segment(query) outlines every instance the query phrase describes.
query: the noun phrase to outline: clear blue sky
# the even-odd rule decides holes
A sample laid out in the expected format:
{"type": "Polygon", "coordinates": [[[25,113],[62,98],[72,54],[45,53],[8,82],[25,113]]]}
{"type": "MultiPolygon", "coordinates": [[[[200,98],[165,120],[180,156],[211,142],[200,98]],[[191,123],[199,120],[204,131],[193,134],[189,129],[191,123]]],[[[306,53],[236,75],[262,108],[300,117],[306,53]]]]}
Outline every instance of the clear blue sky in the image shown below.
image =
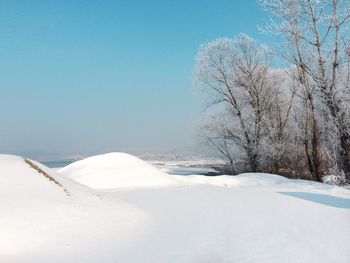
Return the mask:
{"type": "Polygon", "coordinates": [[[193,147],[196,141],[195,122],[200,110],[199,101],[194,95],[192,89],[192,72],[196,51],[201,43],[220,37],[232,37],[242,31],[258,39],[262,38],[256,27],[267,19],[267,14],[260,10],[255,0],[199,1],[131,1],[100,1],[0,0],[0,152],[30,155],[41,153],[70,154],[90,154],[111,151],[160,151],[193,147]]]}

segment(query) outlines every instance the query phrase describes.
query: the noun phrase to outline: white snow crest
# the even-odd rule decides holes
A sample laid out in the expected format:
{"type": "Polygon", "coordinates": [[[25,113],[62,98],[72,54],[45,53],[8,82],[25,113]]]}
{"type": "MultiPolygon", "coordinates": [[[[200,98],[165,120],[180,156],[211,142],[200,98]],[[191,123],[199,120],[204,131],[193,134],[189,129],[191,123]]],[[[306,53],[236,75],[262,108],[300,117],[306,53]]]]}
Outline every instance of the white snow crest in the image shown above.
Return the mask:
{"type": "Polygon", "coordinates": [[[168,186],[176,185],[177,183],[176,179],[167,174],[162,172],[158,169],[150,164],[134,156],[124,153],[111,153],[90,157],[80,161],[78,161],[59,170],[58,172],[82,184],[95,189],[124,189],[149,187],[168,186]]]}

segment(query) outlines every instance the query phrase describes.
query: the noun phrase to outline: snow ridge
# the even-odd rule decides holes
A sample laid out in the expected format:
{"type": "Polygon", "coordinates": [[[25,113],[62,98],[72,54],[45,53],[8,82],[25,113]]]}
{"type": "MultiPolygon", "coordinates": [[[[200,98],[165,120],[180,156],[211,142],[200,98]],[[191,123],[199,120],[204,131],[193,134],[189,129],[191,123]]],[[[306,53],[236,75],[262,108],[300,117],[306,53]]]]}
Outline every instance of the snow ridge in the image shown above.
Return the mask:
{"type": "Polygon", "coordinates": [[[24,160],[29,166],[35,170],[40,174],[41,174],[45,177],[49,179],[49,180],[53,182],[60,187],[62,187],[65,193],[69,196],[70,193],[69,192],[63,185],[47,173],[38,166],[33,163],[33,162],[28,159],[24,159],[24,160]]]}

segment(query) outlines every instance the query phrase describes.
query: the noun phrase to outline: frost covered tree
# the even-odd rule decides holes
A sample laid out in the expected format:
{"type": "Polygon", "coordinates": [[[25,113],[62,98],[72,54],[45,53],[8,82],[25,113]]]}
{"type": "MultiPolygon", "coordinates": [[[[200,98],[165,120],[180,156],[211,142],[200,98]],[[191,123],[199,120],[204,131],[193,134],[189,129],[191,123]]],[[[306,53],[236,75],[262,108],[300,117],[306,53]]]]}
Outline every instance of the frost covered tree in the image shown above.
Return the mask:
{"type": "Polygon", "coordinates": [[[267,30],[278,34],[284,38],[285,42],[282,56],[296,68],[296,77],[303,92],[305,110],[304,119],[304,128],[306,134],[312,134],[304,137],[310,137],[312,142],[306,141],[305,149],[310,160],[310,164],[315,173],[317,173],[319,158],[319,146],[325,147],[329,158],[333,164],[333,171],[339,174],[345,174],[350,180],[350,144],[349,113],[349,32],[350,6],[350,1],[346,0],[259,0],[263,7],[273,15],[271,23],[267,26],[267,30]]]}
{"type": "MultiPolygon", "coordinates": [[[[277,88],[281,81],[277,73],[270,70],[271,58],[269,50],[245,35],[240,35],[233,39],[218,39],[201,46],[198,53],[195,74],[196,79],[195,85],[208,96],[210,103],[222,109],[224,113],[213,122],[206,126],[208,132],[206,137],[209,144],[215,148],[232,163],[233,158],[243,160],[248,164],[251,171],[260,171],[262,164],[261,160],[265,159],[266,139],[271,133],[274,127],[268,127],[268,123],[273,119],[268,114],[275,114],[280,104],[281,94],[277,88]],[[232,153],[244,153],[238,156],[232,153]]],[[[284,129],[285,124],[280,123],[280,131],[284,129]]]]}
{"type": "Polygon", "coordinates": [[[240,35],[234,39],[218,39],[201,46],[198,53],[195,74],[195,85],[205,94],[216,111],[203,127],[202,133],[208,143],[225,157],[232,165],[239,160],[248,165],[250,171],[265,171],[285,174],[291,177],[299,177],[322,181],[326,175],[335,175],[340,183],[350,182],[350,30],[350,0],[259,0],[262,6],[272,14],[271,22],[266,26],[265,31],[276,34],[284,40],[279,48],[271,49],[258,43],[245,35],[240,35]],[[272,69],[271,64],[272,57],[286,63],[284,69],[272,69]]]}
{"type": "MultiPolygon", "coordinates": [[[[287,70],[274,70],[270,69],[269,77],[273,84],[271,89],[271,93],[269,99],[269,107],[263,122],[266,135],[264,139],[264,145],[262,152],[264,155],[263,163],[265,164],[264,171],[276,173],[280,173],[280,169],[285,169],[287,166],[292,167],[293,160],[296,150],[296,124],[293,120],[294,109],[297,102],[296,94],[296,90],[292,83],[290,76],[290,72],[287,70]]],[[[289,172],[292,173],[294,169],[289,172]]]]}
{"type": "Polygon", "coordinates": [[[204,121],[200,127],[199,134],[205,144],[211,148],[228,162],[229,166],[227,172],[234,174],[237,172],[237,163],[239,163],[238,158],[239,154],[237,152],[237,145],[240,141],[235,141],[232,135],[235,131],[236,128],[234,122],[231,122],[231,114],[226,114],[230,111],[219,109],[220,110],[209,111],[204,121]]]}

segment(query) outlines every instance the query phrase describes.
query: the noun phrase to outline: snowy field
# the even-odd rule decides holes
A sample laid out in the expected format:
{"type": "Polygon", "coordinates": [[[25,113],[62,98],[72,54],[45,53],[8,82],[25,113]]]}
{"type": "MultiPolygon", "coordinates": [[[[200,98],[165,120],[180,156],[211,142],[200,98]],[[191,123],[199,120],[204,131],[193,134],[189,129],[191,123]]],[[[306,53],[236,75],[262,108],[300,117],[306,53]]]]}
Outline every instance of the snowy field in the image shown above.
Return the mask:
{"type": "MultiPolygon", "coordinates": [[[[81,160],[61,169],[50,169],[38,163],[15,156],[0,155],[0,262],[199,262],[325,262],[350,263],[350,191],[339,187],[299,180],[289,180],[279,176],[266,174],[244,174],[237,176],[214,176],[188,175],[174,175],[178,169],[179,174],[185,174],[179,167],[159,169],[135,157],[120,153],[110,153],[81,160]]],[[[195,174],[208,171],[191,170],[195,174]]]]}

